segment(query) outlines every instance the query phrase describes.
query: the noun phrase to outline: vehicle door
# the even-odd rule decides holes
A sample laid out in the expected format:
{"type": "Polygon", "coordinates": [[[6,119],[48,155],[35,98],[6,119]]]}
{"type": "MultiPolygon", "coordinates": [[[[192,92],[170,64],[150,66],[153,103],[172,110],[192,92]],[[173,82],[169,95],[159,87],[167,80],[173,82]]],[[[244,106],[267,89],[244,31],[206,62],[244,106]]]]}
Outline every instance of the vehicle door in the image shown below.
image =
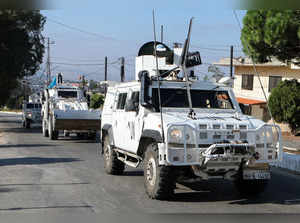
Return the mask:
{"type": "Polygon", "coordinates": [[[139,139],[141,134],[142,123],[142,119],[141,115],[139,111],[139,95],[140,93],[138,87],[137,89],[133,89],[128,96],[127,99],[125,106],[126,118],[127,125],[125,125],[126,128],[125,133],[126,131],[126,136],[127,150],[134,153],[137,151],[139,143],[139,139]]]}
{"type": "Polygon", "coordinates": [[[126,137],[124,133],[125,133],[125,125],[127,124],[125,121],[125,111],[124,109],[127,96],[127,91],[123,90],[125,89],[120,89],[117,93],[117,101],[115,105],[115,111],[113,112],[112,119],[112,123],[113,133],[115,145],[116,147],[124,149],[126,148],[126,137]]]}

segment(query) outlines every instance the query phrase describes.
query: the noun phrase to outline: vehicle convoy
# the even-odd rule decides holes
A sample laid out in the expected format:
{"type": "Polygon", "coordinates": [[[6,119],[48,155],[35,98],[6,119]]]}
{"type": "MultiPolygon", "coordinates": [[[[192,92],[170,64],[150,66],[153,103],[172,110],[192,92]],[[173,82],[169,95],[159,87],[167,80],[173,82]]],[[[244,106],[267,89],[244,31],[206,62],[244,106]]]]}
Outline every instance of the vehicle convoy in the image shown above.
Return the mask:
{"type": "Polygon", "coordinates": [[[160,41],[148,42],[141,47],[136,58],[136,81],[121,83],[108,87],[107,93],[102,114],[101,129],[102,149],[105,170],[109,174],[118,175],[123,173],[125,166],[137,167],[143,162],[145,191],[151,199],[168,199],[174,192],[176,182],[206,180],[217,178],[232,180],[240,194],[253,195],[263,192],[271,177],[270,164],[282,159],[281,132],[279,126],[266,124],[262,121],[243,114],[231,88],[227,85],[233,79],[225,77],[216,82],[206,81],[200,81],[195,78],[194,66],[201,64],[200,54],[188,52],[189,35],[182,49],[177,43],[172,50],[160,41]]]}
{"type": "Polygon", "coordinates": [[[26,128],[30,128],[32,123],[41,123],[41,104],[39,103],[31,102],[27,102],[25,100],[22,106],[22,126],[26,128]]]}
{"type": "Polygon", "coordinates": [[[75,133],[79,136],[86,136],[92,139],[96,138],[96,134],[100,129],[100,118],[101,114],[99,110],[93,110],[88,108],[88,104],[83,91],[79,87],[75,87],[68,84],[64,84],[62,80],[62,75],[59,73],[50,86],[46,89],[44,91],[42,98],[43,105],[42,106],[42,128],[43,136],[48,137],[52,140],[56,140],[59,135],[59,130],[64,131],[64,136],[67,136],[71,133],[75,133]]]}

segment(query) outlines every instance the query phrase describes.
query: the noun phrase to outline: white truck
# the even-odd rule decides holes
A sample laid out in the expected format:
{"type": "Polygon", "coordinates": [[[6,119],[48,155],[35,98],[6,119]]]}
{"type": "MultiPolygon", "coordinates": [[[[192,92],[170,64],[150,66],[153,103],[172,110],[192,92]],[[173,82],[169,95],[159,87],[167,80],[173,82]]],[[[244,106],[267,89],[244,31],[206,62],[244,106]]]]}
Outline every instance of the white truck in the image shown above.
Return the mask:
{"type": "Polygon", "coordinates": [[[262,121],[243,114],[232,90],[228,85],[230,78],[222,78],[219,82],[199,81],[194,78],[193,64],[199,64],[200,54],[189,52],[183,66],[179,67],[183,49],[177,46],[171,49],[163,43],[155,42],[149,42],[142,46],[136,59],[136,81],[117,84],[108,88],[103,110],[101,126],[102,152],[104,159],[104,166],[107,173],[117,175],[123,173],[125,166],[137,167],[143,162],[145,191],[151,199],[168,199],[174,192],[176,181],[183,181],[207,180],[215,178],[225,179],[234,181],[237,190],[243,194],[254,195],[263,192],[271,176],[270,165],[282,158],[281,131],[279,126],[266,124],[262,121]],[[180,75],[183,69],[189,74],[188,80],[180,75]]]}
{"type": "Polygon", "coordinates": [[[101,130],[100,129],[101,123],[101,112],[98,110],[93,110],[88,108],[88,104],[83,91],[78,87],[72,86],[68,84],[64,84],[62,81],[62,76],[58,76],[56,83],[52,88],[45,89],[42,98],[43,105],[42,106],[42,128],[43,136],[48,137],[52,140],[56,140],[59,135],[59,130],[64,131],[64,136],[68,136],[71,132],[76,133],[79,137],[85,135],[92,139],[96,138],[97,131],[101,130]]]}

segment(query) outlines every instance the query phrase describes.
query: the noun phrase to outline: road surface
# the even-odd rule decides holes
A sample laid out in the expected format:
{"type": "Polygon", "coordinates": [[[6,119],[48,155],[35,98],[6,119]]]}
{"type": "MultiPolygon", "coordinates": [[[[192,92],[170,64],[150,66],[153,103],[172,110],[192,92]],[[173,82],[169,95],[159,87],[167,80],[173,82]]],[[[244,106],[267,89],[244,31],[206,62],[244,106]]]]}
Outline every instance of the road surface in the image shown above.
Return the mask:
{"type": "Polygon", "coordinates": [[[217,181],[217,180],[189,185],[177,185],[175,198],[170,201],[159,201],[149,199],[144,191],[143,180],[143,172],[139,169],[126,168],[124,176],[115,176],[107,175],[104,171],[102,157],[98,155],[99,144],[92,141],[79,140],[75,137],[64,138],[60,137],[56,142],[42,136],[41,129],[37,126],[30,129],[21,128],[21,115],[0,113],[0,213],[67,213],[176,213],[300,213],[300,176],[292,174],[282,170],[273,168],[272,180],[266,192],[259,197],[250,199],[244,198],[239,195],[231,182],[217,181]]]}

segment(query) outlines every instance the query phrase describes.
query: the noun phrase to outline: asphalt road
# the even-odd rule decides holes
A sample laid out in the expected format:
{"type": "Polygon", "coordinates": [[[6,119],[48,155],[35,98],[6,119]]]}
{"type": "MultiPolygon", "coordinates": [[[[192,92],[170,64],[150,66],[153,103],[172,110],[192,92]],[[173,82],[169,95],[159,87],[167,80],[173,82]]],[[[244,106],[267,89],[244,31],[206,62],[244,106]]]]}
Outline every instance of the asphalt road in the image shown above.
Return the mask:
{"type": "Polygon", "coordinates": [[[273,168],[272,179],[268,188],[260,197],[248,199],[241,197],[237,192],[231,182],[217,181],[217,180],[188,185],[181,185],[177,184],[176,195],[172,201],[158,201],[149,199],[144,191],[143,180],[143,172],[139,169],[126,168],[124,176],[109,176],[104,171],[102,157],[97,154],[98,144],[91,141],[79,140],[75,137],[64,138],[60,137],[56,142],[42,136],[41,129],[37,126],[30,129],[21,129],[21,117],[17,115],[0,113],[0,213],[61,213],[166,213],[300,213],[300,176],[289,173],[285,171],[273,168]]]}

